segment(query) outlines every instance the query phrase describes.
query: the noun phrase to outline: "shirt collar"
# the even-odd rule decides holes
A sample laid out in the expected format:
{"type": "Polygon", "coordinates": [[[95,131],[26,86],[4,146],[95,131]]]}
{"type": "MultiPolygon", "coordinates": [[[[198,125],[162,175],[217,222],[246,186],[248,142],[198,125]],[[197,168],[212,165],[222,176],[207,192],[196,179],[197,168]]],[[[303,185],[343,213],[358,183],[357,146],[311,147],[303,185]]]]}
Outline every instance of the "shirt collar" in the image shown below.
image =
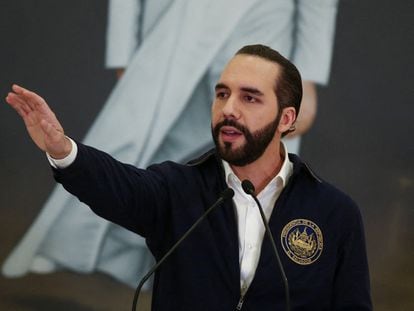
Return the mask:
{"type": "MultiPolygon", "coordinates": [[[[281,147],[282,153],[284,157],[283,163],[279,172],[266,186],[265,189],[268,189],[269,185],[272,188],[276,187],[279,180],[281,181],[281,187],[284,188],[293,172],[293,163],[289,160],[288,151],[286,145],[281,141],[281,147]]],[[[225,178],[227,185],[231,185],[235,180],[239,185],[241,182],[236,175],[232,169],[228,162],[222,159],[222,162],[225,174],[225,178]]]]}

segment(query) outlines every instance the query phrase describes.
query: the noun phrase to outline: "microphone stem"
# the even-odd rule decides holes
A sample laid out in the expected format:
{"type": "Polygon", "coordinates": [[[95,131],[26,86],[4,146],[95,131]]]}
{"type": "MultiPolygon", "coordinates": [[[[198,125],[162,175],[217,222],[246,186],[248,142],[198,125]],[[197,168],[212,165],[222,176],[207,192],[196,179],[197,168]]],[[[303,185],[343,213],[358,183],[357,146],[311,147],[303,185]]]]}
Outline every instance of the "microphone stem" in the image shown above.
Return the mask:
{"type": "Polygon", "coordinates": [[[250,193],[252,197],[255,201],[258,207],[266,230],[265,230],[271,243],[272,248],[277,260],[279,269],[281,274],[284,285],[285,290],[286,304],[286,311],[290,311],[290,300],[289,289],[288,280],[286,275],[280,258],[272,235],[271,230],[266,219],[261,205],[257,198],[254,194],[250,193]]]}
{"type": "Polygon", "coordinates": [[[224,201],[224,197],[220,197],[212,206],[208,208],[204,214],[188,229],[185,233],[171,248],[149,271],[142,279],[139,284],[135,292],[133,300],[132,311],[136,311],[136,308],[140,292],[143,285],[158,268],[175,250],[179,246],[183,240],[185,240],[188,236],[199,223],[203,221],[206,216],[216,207],[224,201]]]}

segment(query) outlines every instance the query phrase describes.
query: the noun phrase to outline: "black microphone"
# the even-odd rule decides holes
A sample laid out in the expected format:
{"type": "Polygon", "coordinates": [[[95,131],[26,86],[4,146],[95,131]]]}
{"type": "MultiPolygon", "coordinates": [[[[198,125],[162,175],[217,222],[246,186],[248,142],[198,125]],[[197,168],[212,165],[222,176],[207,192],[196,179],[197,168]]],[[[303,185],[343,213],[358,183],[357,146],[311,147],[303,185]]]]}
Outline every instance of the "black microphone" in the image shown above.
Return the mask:
{"type": "Polygon", "coordinates": [[[261,205],[255,194],[255,190],[254,186],[251,181],[247,180],[242,180],[242,187],[245,193],[251,195],[255,201],[259,209],[262,220],[264,224],[266,233],[271,241],[272,248],[277,260],[277,264],[279,268],[281,274],[285,289],[286,309],[288,311],[290,311],[290,302],[289,287],[287,278],[281,261],[275,244],[271,230],[266,219],[261,205]]]}
{"type": "Polygon", "coordinates": [[[226,200],[230,199],[234,196],[234,192],[232,188],[227,188],[221,193],[219,197],[214,204],[209,207],[199,218],[184,234],[169,250],[149,271],[141,280],[135,292],[132,307],[132,311],[135,311],[136,309],[139,294],[143,285],[151,276],[162,264],[175,250],[191,233],[206,217],[209,213],[219,205],[226,200]]]}

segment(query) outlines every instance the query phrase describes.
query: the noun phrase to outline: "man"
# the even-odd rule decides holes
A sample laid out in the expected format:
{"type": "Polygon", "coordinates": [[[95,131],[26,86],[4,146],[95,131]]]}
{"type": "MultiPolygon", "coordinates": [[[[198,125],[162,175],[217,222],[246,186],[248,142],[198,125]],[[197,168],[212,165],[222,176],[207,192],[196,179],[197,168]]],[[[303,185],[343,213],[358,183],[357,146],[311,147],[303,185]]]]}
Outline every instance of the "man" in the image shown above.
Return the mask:
{"type": "Polygon", "coordinates": [[[282,136],[293,130],[302,97],[301,78],[296,68],[276,51],[261,45],[243,47],[226,66],[215,88],[215,98],[212,108],[212,133],[217,148],[186,165],[167,162],[152,166],[145,170],[118,162],[105,153],[68,139],[58,121],[43,99],[34,93],[17,86],[5,99],[22,117],[30,135],[39,148],[48,153],[57,181],[101,216],[145,237],[149,248],[157,260],[167,251],[228,186],[236,191],[233,202],[226,202],[212,213],[164,264],[155,277],[153,295],[153,310],[235,310],[278,310],[285,307],[284,288],[269,240],[265,238],[263,224],[254,201],[241,189],[241,181],[247,179],[253,183],[276,242],[283,266],[289,281],[292,310],[371,310],[368,270],[362,221],[358,208],[349,197],[320,179],[296,156],[288,153],[281,141],[282,136]]]}

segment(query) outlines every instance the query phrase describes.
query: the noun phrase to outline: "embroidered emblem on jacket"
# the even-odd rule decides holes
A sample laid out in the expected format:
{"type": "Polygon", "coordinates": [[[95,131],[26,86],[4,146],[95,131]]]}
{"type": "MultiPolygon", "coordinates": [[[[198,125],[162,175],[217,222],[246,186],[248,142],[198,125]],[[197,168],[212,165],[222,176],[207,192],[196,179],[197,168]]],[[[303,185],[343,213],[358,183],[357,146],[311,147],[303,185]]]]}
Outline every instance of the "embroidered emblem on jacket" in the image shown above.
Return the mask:
{"type": "Polygon", "coordinates": [[[323,249],[323,237],[320,228],[312,221],[305,219],[297,219],[288,223],[283,229],[281,235],[281,242],[283,249],[289,258],[296,263],[302,265],[307,265],[311,264],[317,260],[321,254],[323,249]]]}

